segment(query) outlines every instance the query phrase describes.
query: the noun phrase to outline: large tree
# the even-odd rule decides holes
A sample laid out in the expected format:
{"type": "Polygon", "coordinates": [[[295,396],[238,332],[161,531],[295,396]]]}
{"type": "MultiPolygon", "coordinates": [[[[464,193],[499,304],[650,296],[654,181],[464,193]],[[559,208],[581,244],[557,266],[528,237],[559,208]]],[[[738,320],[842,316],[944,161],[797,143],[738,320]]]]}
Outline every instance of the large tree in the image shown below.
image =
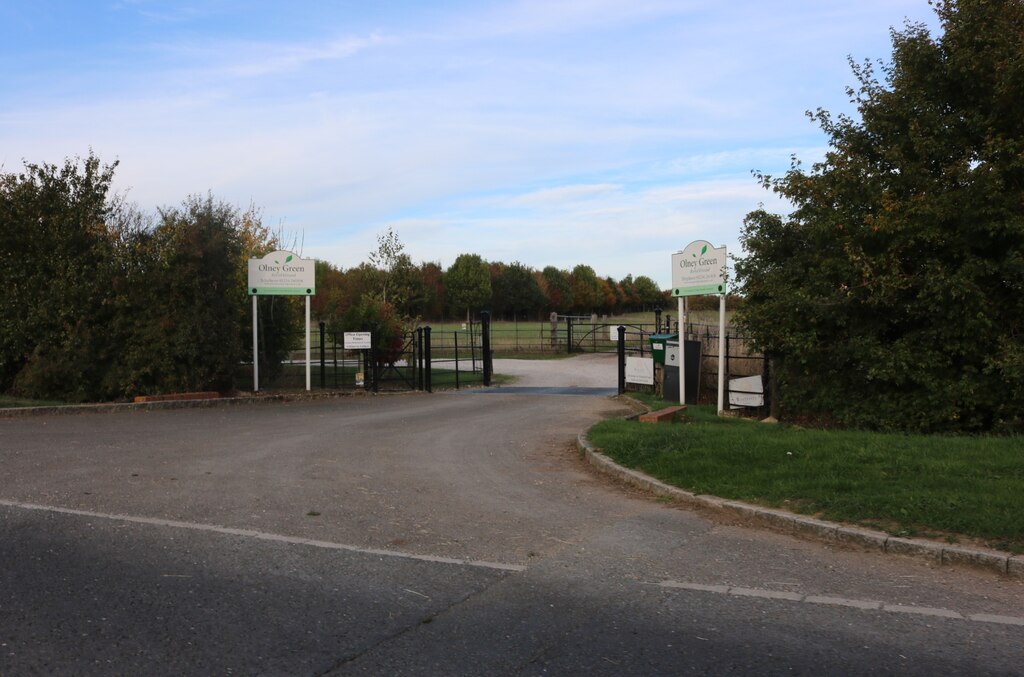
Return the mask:
{"type": "Polygon", "coordinates": [[[23,174],[0,174],[0,288],[0,390],[11,390],[32,396],[81,400],[96,397],[97,375],[114,356],[106,339],[112,308],[111,269],[115,250],[105,222],[110,205],[107,196],[116,164],[105,166],[92,153],[85,159],[66,160],[63,166],[26,164],[23,174]]]}
{"type": "Polygon", "coordinates": [[[763,184],[790,201],[796,209],[786,218],[759,210],[747,215],[741,240],[749,256],[737,262],[736,273],[747,302],[741,320],[773,361],[781,388],[783,411],[824,416],[855,426],[932,431],[1021,430],[1024,420],[1024,220],[1024,1],[948,0],[934,3],[943,30],[936,38],[921,24],[894,31],[891,64],[851,64],[859,86],[850,92],[860,119],[818,111],[812,114],[829,138],[830,151],[807,172],[796,160],[783,178],[761,177],[763,184]]]}
{"type": "Polygon", "coordinates": [[[491,283],[489,267],[478,254],[461,254],[456,259],[445,274],[444,281],[449,309],[457,313],[465,312],[468,320],[472,312],[481,310],[485,304],[491,300],[491,283]]]}
{"type": "Polygon", "coordinates": [[[521,318],[525,314],[535,314],[541,310],[546,302],[545,298],[539,287],[533,270],[520,262],[515,262],[502,267],[498,275],[493,279],[492,284],[495,310],[503,314],[509,314],[514,318],[521,318]]]}

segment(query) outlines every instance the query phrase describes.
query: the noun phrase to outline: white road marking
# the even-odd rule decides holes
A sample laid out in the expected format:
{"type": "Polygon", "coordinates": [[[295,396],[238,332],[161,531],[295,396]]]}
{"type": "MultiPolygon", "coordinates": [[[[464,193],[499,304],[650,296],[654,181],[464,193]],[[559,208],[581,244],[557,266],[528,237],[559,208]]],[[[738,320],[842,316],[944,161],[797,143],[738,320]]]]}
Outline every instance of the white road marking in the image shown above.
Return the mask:
{"type": "Polygon", "coordinates": [[[894,604],[873,600],[860,600],[818,595],[807,595],[786,591],[719,585],[712,585],[669,580],[658,583],[659,587],[764,599],[790,601],[801,603],[850,607],[865,610],[878,610],[887,612],[944,618],[994,624],[1024,626],[1024,617],[1009,616],[981,613],[967,614],[948,609],[894,604]]]}
{"type": "Polygon", "coordinates": [[[392,557],[433,563],[450,564],[514,572],[522,572],[527,569],[523,565],[475,560],[467,560],[363,547],[326,541],[275,534],[253,530],[226,527],[215,525],[145,517],[103,513],[83,510],[16,502],[0,499],[0,505],[22,509],[158,526],[169,527],[237,536],[275,542],[387,557],[392,557]]]}

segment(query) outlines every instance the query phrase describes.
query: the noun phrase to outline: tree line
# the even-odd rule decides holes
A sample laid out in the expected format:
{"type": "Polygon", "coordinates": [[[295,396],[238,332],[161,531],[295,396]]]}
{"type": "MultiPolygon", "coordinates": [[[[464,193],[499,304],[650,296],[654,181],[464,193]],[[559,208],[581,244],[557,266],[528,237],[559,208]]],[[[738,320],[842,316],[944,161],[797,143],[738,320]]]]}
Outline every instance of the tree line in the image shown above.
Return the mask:
{"type": "Polygon", "coordinates": [[[598,276],[592,267],[581,264],[568,271],[550,265],[538,271],[522,263],[488,262],[477,254],[460,254],[446,270],[437,262],[413,263],[395,232],[390,229],[378,237],[378,249],[370,254],[367,261],[344,271],[325,261],[317,261],[317,294],[313,301],[313,312],[317,317],[328,320],[344,317],[347,311],[367,295],[377,295],[403,317],[428,321],[467,318],[486,308],[494,319],[542,319],[552,312],[567,314],[616,314],[654,309],[666,305],[666,295],[650,277],[628,275],[621,280],[598,276]]]}
{"type": "MultiPolygon", "coordinates": [[[[281,235],[263,225],[257,208],[241,209],[209,196],[188,196],[181,204],[147,213],[110,191],[117,162],[105,166],[92,152],[85,159],[66,159],[62,165],[26,163],[21,173],[0,173],[0,285],[0,393],[61,401],[105,401],[145,394],[204,390],[231,391],[244,375],[239,365],[251,359],[251,301],[246,290],[248,260],[288,246],[281,235]]],[[[395,232],[388,229],[364,263],[345,271],[323,261],[316,262],[317,293],[311,301],[315,317],[336,329],[372,332],[381,339],[381,353],[417,321],[461,317],[489,308],[497,317],[540,317],[550,312],[611,313],[662,305],[663,294],[649,277],[600,278],[590,266],[580,265],[569,271],[549,267],[539,272],[519,263],[487,262],[477,254],[463,254],[445,271],[436,263],[413,264],[395,232]]],[[[300,297],[258,297],[261,371],[269,377],[300,334],[303,314],[300,297]]]]}

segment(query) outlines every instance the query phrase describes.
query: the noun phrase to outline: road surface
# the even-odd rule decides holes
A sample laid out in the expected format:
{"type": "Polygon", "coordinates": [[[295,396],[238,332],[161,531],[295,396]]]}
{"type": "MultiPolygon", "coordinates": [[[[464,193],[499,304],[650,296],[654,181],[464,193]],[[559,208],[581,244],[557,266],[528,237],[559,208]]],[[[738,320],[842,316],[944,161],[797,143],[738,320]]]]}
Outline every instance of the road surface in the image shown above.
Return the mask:
{"type": "Polygon", "coordinates": [[[995,575],[833,547],[714,521],[614,484],[586,468],[573,444],[577,433],[624,406],[605,394],[614,384],[614,362],[606,356],[587,355],[567,360],[497,363],[496,371],[520,375],[514,387],[424,395],[372,396],[198,409],[0,419],[0,675],[213,674],[330,675],[1024,674],[1024,585],[995,575]]]}

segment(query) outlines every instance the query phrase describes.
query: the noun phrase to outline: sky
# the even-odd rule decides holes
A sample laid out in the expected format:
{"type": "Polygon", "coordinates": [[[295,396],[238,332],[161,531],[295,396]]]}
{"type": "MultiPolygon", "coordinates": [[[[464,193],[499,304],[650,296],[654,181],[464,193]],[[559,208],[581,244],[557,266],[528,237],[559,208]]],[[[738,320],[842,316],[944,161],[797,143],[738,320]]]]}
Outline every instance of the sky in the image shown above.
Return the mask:
{"type": "Polygon", "coordinates": [[[296,253],[347,268],[365,261],[386,229],[393,228],[414,262],[433,261],[447,268],[462,252],[532,267],[590,265],[601,277],[649,276],[665,289],[671,286],[671,253],[703,239],[742,257],[739,241],[744,215],[761,206],[784,215],[789,207],[759,185],[751,170],[782,175],[795,154],[807,167],[824,155],[828,139],[804,112],[822,107],[834,113],[855,113],[845,90],[856,84],[848,60],[889,60],[892,28],[902,29],[907,21],[938,25],[927,0],[731,0],[727,2],[676,0],[267,1],[261,0],[5,0],[0,9],[0,172],[19,172],[25,163],[57,163],[93,152],[105,163],[118,161],[113,188],[148,213],[205,194],[243,209],[253,204],[296,253]]]}

